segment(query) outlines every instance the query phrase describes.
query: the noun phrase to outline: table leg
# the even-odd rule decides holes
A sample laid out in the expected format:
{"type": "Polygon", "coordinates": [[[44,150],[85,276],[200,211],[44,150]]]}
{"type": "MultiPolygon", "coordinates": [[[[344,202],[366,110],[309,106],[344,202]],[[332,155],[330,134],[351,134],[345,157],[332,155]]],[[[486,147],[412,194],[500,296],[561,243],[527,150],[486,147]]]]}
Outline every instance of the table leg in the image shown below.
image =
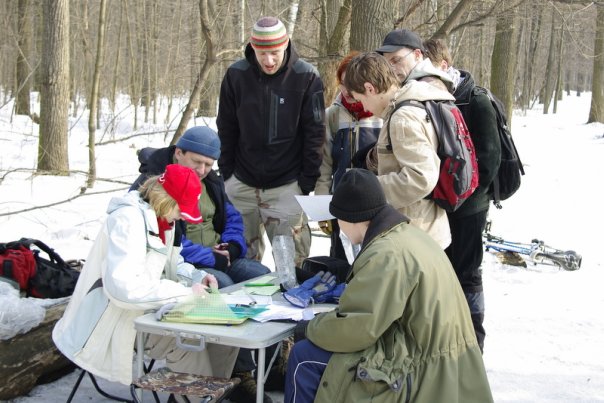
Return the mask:
{"type": "MultiPolygon", "coordinates": [[[[144,354],[144,341],[143,332],[138,331],[136,338],[136,363],[137,369],[136,367],[137,377],[139,378],[144,375],[144,368],[143,364],[144,354]]],[[[137,398],[142,402],[142,389],[136,389],[137,398]]]]}
{"type": "Polygon", "coordinates": [[[257,386],[256,403],[263,403],[264,389],[265,367],[265,359],[266,349],[261,347],[258,351],[258,356],[257,379],[257,386]]]}

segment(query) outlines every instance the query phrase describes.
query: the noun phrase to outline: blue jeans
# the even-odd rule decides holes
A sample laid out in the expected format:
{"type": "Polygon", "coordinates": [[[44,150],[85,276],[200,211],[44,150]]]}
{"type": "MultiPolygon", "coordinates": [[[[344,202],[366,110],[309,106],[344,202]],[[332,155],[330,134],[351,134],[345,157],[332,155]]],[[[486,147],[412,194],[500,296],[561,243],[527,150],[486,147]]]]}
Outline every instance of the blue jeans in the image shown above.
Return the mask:
{"type": "Polygon", "coordinates": [[[330,359],[333,353],[322,349],[306,339],[295,343],[289,355],[286,374],[284,403],[310,403],[314,401],[320,382],[321,378],[330,359]]]}
{"type": "Polygon", "coordinates": [[[270,273],[270,270],[260,262],[255,260],[244,258],[238,258],[228,267],[223,271],[209,268],[204,268],[205,271],[215,276],[218,282],[219,289],[225,287],[260,276],[270,273]]]}

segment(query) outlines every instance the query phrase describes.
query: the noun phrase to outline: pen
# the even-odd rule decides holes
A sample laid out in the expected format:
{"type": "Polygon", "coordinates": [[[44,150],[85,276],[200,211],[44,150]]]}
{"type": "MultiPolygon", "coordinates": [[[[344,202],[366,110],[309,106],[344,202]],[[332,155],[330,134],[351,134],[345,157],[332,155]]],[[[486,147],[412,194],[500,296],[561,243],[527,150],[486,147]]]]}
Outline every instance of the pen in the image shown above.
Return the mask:
{"type": "Polygon", "coordinates": [[[274,286],[274,284],[270,283],[247,283],[243,285],[247,287],[259,287],[270,286],[274,286]]]}

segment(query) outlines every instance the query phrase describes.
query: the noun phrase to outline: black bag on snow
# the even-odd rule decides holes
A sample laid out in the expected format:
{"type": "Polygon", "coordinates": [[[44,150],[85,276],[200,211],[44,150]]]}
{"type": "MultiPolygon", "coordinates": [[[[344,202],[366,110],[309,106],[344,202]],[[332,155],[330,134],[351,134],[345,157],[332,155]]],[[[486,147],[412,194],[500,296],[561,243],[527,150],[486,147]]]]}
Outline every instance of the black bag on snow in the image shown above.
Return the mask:
{"type": "Polygon", "coordinates": [[[20,240],[7,243],[0,243],[0,275],[19,284],[21,290],[26,292],[27,296],[39,298],[57,298],[69,296],[73,293],[80,273],[63,260],[53,249],[41,241],[28,238],[21,238],[20,240]],[[40,252],[44,252],[49,258],[40,256],[40,252]],[[32,245],[36,247],[31,249],[32,245]]]}
{"type": "Polygon", "coordinates": [[[476,85],[472,91],[472,96],[483,94],[488,96],[496,113],[498,130],[501,147],[501,160],[497,174],[490,186],[489,190],[489,194],[495,206],[499,209],[502,207],[499,201],[508,199],[517,191],[521,184],[521,177],[525,172],[516,147],[512,137],[505,113],[505,109],[501,101],[492,94],[490,90],[476,85]]]}

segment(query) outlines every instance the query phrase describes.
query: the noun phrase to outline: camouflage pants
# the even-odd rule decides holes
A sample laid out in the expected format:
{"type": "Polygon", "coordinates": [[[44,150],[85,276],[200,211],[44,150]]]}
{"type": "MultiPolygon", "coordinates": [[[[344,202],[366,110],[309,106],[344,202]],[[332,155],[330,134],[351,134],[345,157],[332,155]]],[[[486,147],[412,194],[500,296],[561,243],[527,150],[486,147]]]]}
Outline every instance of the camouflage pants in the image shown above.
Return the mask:
{"type": "Polygon", "coordinates": [[[301,267],[302,261],[308,256],[310,251],[311,237],[308,219],[295,199],[294,195],[300,195],[301,191],[297,183],[295,182],[271,189],[261,189],[248,186],[240,181],[234,175],[225,182],[226,191],[230,200],[242,216],[245,229],[244,233],[248,247],[247,258],[262,261],[265,248],[263,238],[265,231],[271,242],[280,224],[288,223],[292,230],[295,246],[295,262],[297,267],[301,267]]]}

